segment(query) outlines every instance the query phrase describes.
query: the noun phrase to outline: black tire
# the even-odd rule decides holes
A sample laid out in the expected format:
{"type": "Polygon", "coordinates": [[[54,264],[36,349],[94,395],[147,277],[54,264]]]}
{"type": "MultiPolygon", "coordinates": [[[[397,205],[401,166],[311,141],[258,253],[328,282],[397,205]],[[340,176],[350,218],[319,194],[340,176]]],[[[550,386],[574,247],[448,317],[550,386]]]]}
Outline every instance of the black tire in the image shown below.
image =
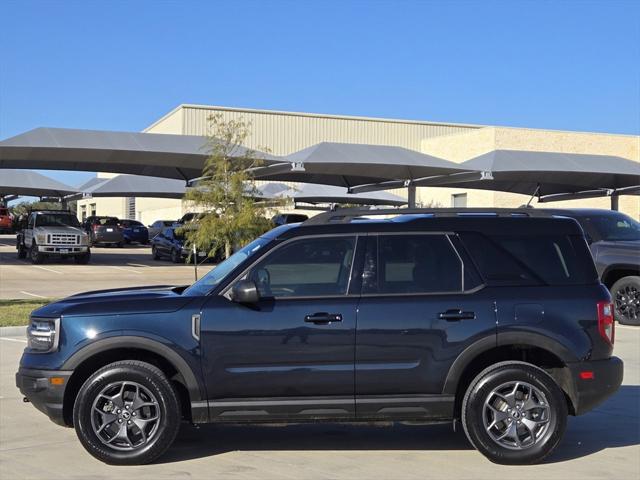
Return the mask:
{"type": "Polygon", "coordinates": [[[35,264],[42,264],[44,261],[45,256],[39,252],[38,253],[37,247],[37,243],[33,242],[29,252],[30,258],[32,263],[35,264]]]}
{"type": "Polygon", "coordinates": [[[124,244],[124,242],[120,241],[122,242],[118,242],[117,244],[114,244],[119,248],[123,248],[124,244]]]}
{"type": "MultiPolygon", "coordinates": [[[[467,390],[462,403],[462,424],[468,439],[476,449],[494,463],[509,465],[532,464],[539,463],[557,447],[565,431],[568,412],[565,396],[552,377],[542,369],[528,363],[515,361],[508,361],[495,364],[482,371],[473,381],[467,390]],[[529,445],[520,449],[515,445],[510,448],[506,447],[494,440],[485,425],[485,402],[495,398],[494,392],[505,384],[510,389],[510,383],[518,383],[538,389],[547,400],[542,403],[547,406],[546,415],[548,421],[538,428],[539,437],[529,445]]],[[[508,429],[507,422],[525,435],[529,428],[522,424],[515,425],[518,418],[524,423],[531,418],[531,414],[522,415],[520,408],[515,412],[507,414],[507,402],[503,402],[505,420],[496,424],[508,429]]],[[[534,435],[529,434],[529,442],[533,439],[534,435]]]]}
{"type": "Polygon", "coordinates": [[[90,260],[91,255],[90,252],[85,253],[80,255],[76,255],[74,258],[76,264],[88,264],[90,260]]]}
{"type": "Polygon", "coordinates": [[[611,293],[614,306],[614,315],[616,320],[621,324],[632,325],[636,326],[640,325],[640,277],[636,276],[626,276],[615,282],[611,289],[611,293]]]}
{"type": "Polygon", "coordinates": [[[155,245],[153,245],[151,249],[151,252],[153,260],[159,260],[160,258],[160,256],[155,245]]]}
{"type": "MultiPolygon", "coordinates": [[[[173,387],[161,370],[150,364],[140,361],[126,360],[110,364],[95,372],[82,386],[75,401],[73,415],[75,429],[80,442],[91,455],[106,463],[116,465],[137,465],[150,463],[164,453],[172,445],[180,426],[180,407],[178,397],[173,387]],[[139,447],[127,450],[119,450],[104,443],[95,431],[93,423],[99,417],[95,417],[94,403],[104,389],[120,382],[128,382],[138,384],[151,393],[157,401],[153,408],[157,408],[158,421],[146,443],[142,443],[139,447]]],[[[127,427],[123,424],[117,427],[128,429],[129,444],[133,443],[131,436],[135,438],[136,426],[127,427]]],[[[133,421],[132,413],[127,412],[130,417],[133,421]]],[[[113,413],[113,417],[121,417],[113,413]]],[[[112,408],[118,408],[112,404],[112,408]]]]}
{"type": "Polygon", "coordinates": [[[171,252],[171,261],[174,263],[183,263],[183,260],[181,254],[176,249],[172,249],[171,252]]]}

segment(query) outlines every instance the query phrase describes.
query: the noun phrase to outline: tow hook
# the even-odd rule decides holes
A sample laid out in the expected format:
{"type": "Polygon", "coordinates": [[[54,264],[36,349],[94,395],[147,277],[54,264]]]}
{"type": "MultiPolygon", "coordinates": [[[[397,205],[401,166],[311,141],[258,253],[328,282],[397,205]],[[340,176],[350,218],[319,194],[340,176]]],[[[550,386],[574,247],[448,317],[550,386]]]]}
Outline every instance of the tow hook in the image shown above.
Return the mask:
{"type": "Polygon", "coordinates": [[[23,397],[23,403],[30,403],[30,401],[27,397],[23,397]]]}

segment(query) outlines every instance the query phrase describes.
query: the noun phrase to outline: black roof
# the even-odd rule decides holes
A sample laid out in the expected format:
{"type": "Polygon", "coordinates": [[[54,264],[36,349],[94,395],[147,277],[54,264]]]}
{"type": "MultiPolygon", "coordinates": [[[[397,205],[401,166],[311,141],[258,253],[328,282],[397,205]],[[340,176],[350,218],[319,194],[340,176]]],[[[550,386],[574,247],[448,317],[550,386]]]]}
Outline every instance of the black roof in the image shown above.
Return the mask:
{"type": "Polygon", "coordinates": [[[614,216],[627,215],[621,212],[613,210],[590,208],[562,209],[545,209],[541,210],[552,215],[560,216],[564,215],[572,217],[599,216],[614,216]]]}
{"type": "Polygon", "coordinates": [[[558,235],[583,235],[582,229],[575,219],[565,216],[552,214],[543,210],[523,209],[407,209],[365,211],[358,209],[345,209],[319,215],[299,224],[290,224],[287,229],[280,226],[276,236],[281,239],[304,235],[339,233],[404,232],[458,232],[469,231],[490,234],[511,234],[534,235],[554,234],[558,235]],[[364,218],[369,216],[396,215],[392,218],[364,218]]]}

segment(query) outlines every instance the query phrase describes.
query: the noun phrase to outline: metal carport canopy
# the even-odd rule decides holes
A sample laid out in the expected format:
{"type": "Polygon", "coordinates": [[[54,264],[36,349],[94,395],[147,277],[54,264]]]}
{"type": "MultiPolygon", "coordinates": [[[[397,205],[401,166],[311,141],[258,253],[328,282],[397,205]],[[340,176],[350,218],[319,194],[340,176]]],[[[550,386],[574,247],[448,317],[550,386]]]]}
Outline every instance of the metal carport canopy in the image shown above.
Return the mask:
{"type": "Polygon", "coordinates": [[[541,152],[514,150],[495,150],[459,164],[463,168],[481,172],[481,178],[469,181],[459,181],[453,176],[417,182],[418,186],[436,186],[492,190],[540,196],[581,192],[587,190],[615,190],[640,185],[640,163],[617,156],[551,152],[541,152]]]}
{"type": "MultiPolygon", "coordinates": [[[[183,135],[87,130],[41,127],[7,139],[0,141],[0,168],[26,168],[56,170],[68,170],[106,172],[141,175],[188,180],[200,177],[210,150],[207,137],[183,135]]],[[[257,156],[269,164],[283,159],[261,152],[256,152],[257,156]]],[[[231,155],[237,158],[244,158],[249,150],[239,146],[231,155]]]]}
{"type": "Polygon", "coordinates": [[[77,193],[78,189],[57,181],[39,173],[27,170],[0,169],[0,197],[9,196],[59,197],[77,193]]]}
{"type": "Polygon", "coordinates": [[[294,188],[282,183],[271,182],[258,187],[264,198],[290,198],[296,202],[315,204],[320,203],[347,203],[363,205],[380,205],[399,206],[407,204],[407,200],[401,197],[388,192],[377,192],[357,194],[348,193],[347,188],[327,185],[311,184],[307,183],[298,185],[294,188]]]}
{"type": "Polygon", "coordinates": [[[322,142],[286,156],[285,159],[292,164],[290,169],[287,165],[275,165],[256,169],[255,175],[262,180],[289,181],[338,186],[348,188],[360,185],[394,180],[402,182],[393,188],[411,185],[411,181],[433,176],[464,172],[468,171],[464,167],[446,160],[401,147],[393,146],[322,142]]]}
{"type": "Polygon", "coordinates": [[[183,197],[186,192],[185,182],[181,180],[165,178],[134,175],[127,175],[125,174],[106,179],[98,179],[99,181],[82,188],[80,193],[69,198],[88,197],[137,197],[170,198],[179,199],[183,197]]]}

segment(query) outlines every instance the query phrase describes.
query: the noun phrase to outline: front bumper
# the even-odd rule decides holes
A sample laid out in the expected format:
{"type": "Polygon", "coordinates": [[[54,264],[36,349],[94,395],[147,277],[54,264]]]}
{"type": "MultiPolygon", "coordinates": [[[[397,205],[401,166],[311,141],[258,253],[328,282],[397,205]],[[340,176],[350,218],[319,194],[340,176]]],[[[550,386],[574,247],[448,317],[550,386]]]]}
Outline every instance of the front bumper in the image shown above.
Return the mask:
{"type": "Polygon", "coordinates": [[[575,415],[581,415],[591,410],[603,402],[610,396],[617,391],[622,382],[624,369],[622,360],[617,357],[612,357],[605,360],[599,360],[571,363],[567,364],[573,383],[572,391],[568,392],[574,405],[575,415]],[[580,374],[584,374],[587,378],[582,378],[580,374]]]}
{"type": "Polygon", "coordinates": [[[61,425],[68,426],[64,419],[63,408],[64,393],[70,377],[73,371],[51,370],[40,370],[20,368],[16,375],[16,385],[22,394],[39,410],[44,413],[55,423],[61,425]],[[62,385],[55,385],[50,382],[53,377],[62,378],[63,380],[62,385]]]}
{"type": "Polygon", "coordinates": [[[87,246],[81,246],[75,245],[71,246],[57,245],[37,245],[38,252],[53,255],[75,255],[85,253],[88,251],[89,247],[87,246]]]}

